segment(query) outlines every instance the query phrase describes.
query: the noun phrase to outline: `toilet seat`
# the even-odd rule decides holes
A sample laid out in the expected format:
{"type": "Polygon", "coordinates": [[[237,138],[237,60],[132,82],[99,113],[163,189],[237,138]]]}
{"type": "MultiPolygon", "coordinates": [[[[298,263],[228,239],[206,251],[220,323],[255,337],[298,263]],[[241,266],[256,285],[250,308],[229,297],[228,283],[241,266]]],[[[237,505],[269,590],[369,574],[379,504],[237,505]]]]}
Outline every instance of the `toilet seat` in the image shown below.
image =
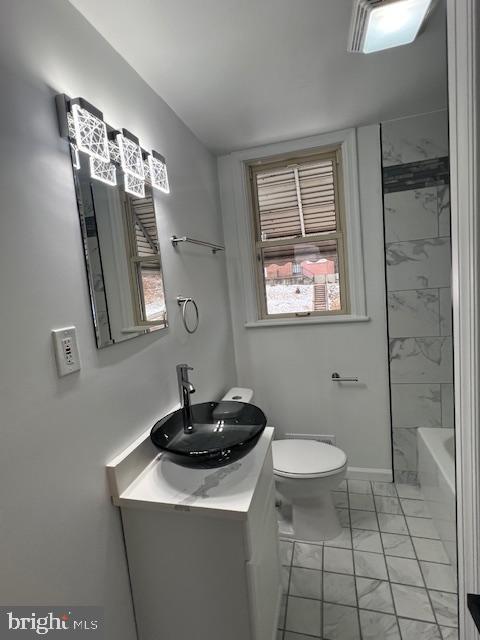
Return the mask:
{"type": "Polygon", "coordinates": [[[272,449],[274,473],[278,476],[289,478],[297,478],[301,479],[318,478],[332,475],[341,471],[346,467],[347,461],[346,454],[338,447],[313,440],[291,439],[285,439],[272,442],[272,449]]]}

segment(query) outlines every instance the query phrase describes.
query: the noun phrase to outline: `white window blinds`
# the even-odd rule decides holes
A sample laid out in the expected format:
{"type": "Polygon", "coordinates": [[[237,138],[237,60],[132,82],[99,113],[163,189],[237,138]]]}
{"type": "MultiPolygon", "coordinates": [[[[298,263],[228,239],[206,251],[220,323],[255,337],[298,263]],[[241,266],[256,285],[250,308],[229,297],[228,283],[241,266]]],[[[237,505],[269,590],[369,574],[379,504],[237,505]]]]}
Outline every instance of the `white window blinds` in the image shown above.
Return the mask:
{"type": "Polygon", "coordinates": [[[331,233],[336,231],[337,207],[335,191],[335,157],[318,160],[259,171],[255,174],[258,204],[261,239],[266,240],[308,236],[323,233],[331,233]]]}
{"type": "Polygon", "coordinates": [[[154,206],[152,197],[148,197],[141,199],[132,199],[131,205],[135,227],[135,232],[136,254],[143,257],[157,255],[159,251],[157,229],[154,206]]]}

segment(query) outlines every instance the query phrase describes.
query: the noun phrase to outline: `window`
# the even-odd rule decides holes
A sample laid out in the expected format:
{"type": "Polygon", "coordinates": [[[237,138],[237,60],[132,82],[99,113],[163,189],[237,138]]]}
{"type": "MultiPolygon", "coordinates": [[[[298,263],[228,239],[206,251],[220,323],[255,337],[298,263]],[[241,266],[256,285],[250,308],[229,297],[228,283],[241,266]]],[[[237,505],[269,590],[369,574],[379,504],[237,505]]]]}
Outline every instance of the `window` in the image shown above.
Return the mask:
{"type": "Polygon", "coordinates": [[[139,199],[125,195],[125,204],[127,245],[129,249],[129,266],[135,324],[139,326],[166,326],[166,310],[162,269],[159,251],[158,236],[152,195],[139,199]]]}
{"type": "Polygon", "coordinates": [[[341,150],[338,146],[307,155],[297,154],[270,161],[260,161],[249,165],[254,221],[254,235],[259,315],[261,319],[342,314],[348,313],[347,285],[341,154],[341,150]]]}

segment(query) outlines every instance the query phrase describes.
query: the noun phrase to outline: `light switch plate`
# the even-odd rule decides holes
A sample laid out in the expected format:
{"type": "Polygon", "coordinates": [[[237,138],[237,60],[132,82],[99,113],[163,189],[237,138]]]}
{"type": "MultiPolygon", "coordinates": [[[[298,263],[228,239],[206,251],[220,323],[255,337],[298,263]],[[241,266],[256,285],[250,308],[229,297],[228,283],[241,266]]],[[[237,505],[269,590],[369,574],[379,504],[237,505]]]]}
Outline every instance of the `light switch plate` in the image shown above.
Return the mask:
{"type": "Polygon", "coordinates": [[[57,329],[52,331],[58,374],[60,376],[68,375],[77,371],[80,369],[80,362],[75,327],[66,327],[68,328],[57,329]]]}

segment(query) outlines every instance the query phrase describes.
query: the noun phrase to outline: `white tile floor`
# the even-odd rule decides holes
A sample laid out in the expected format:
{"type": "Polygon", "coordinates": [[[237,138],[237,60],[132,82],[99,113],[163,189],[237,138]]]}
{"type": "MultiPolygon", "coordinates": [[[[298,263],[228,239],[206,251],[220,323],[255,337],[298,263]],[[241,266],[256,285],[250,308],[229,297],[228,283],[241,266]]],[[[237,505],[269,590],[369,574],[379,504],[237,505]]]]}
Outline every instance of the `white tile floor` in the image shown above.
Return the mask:
{"type": "Polygon", "coordinates": [[[424,503],[419,489],[414,486],[352,480],[344,482],[333,497],[344,529],[339,537],[323,544],[312,544],[286,540],[280,541],[285,596],[279,622],[278,640],[311,640],[318,637],[327,640],[452,640],[458,639],[456,578],[424,503]]]}

